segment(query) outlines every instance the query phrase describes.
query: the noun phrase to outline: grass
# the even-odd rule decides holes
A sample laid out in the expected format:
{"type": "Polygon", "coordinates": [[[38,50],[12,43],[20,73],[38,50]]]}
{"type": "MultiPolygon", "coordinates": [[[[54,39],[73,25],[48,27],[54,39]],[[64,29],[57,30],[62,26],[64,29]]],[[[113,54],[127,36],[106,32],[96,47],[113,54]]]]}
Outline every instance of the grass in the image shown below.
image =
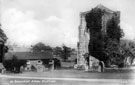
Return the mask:
{"type": "MultiPolygon", "coordinates": [[[[48,78],[71,78],[88,79],[117,79],[124,80],[122,79],[126,80],[128,79],[130,80],[134,78],[135,78],[135,74],[133,70],[131,69],[111,69],[109,68],[105,69],[105,72],[101,73],[93,71],[94,72],[86,72],[83,70],[76,70],[72,68],[68,67],[64,67],[66,68],[63,68],[53,71],[38,72],[26,72],[18,74],[7,74],[5,75],[9,75],[14,77],[16,76],[25,77],[37,77],[41,78],[39,77],[48,78]]],[[[39,81],[41,83],[36,82],[22,83],[10,83],[10,81],[14,81],[16,80],[20,81],[19,80],[23,81],[26,79],[8,78],[9,79],[2,78],[0,82],[3,85],[90,85],[88,84],[93,85],[119,85],[119,83],[115,83],[105,82],[107,83],[101,82],[95,82],[79,81],[68,81],[54,80],[54,82],[41,82],[43,81],[39,79],[35,79],[35,81],[39,81]]],[[[28,79],[31,81],[34,79],[28,79]]],[[[45,81],[47,81],[46,79],[45,81]]]]}

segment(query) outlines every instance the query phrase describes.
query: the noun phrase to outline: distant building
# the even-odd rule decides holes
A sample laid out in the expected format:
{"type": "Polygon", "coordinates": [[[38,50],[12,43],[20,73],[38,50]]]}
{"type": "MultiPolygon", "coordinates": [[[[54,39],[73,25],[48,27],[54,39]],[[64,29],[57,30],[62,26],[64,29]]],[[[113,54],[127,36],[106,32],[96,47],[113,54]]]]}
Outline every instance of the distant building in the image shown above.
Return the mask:
{"type": "MultiPolygon", "coordinates": [[[[87,22],[86,21],[86,16],[85,18],[86,14],[87,14],[91,12],[91,10],[86,12],[81,12],[80,15],[80,19],[79,32],[79,36],[78,49],[77,64],[79,65],[83,65],[85,64],[84,60],[85,60],[83,56],[84,54],[89,53],[89,47],[88,49],[89,45],[90,39],[91,38],[95,36],[93,35],[90,36],[90,31],[87,30],[87,25],[86,27],[87,22]]],[[[107,26],[106,25],[109,20],[113,18],[111,17],[117,17],[119,21],[120,16],[120,12],[118,11],[113,11],[100,4],[101,5],[99,5],[94,8],[93,9],[93,10],[98,9],[100,9],[105,12],[104,13],[102,16],[102,24],[101,22],[102,26],[101,30],[102,34],[106,34],[107,28],[107,26]]]]}

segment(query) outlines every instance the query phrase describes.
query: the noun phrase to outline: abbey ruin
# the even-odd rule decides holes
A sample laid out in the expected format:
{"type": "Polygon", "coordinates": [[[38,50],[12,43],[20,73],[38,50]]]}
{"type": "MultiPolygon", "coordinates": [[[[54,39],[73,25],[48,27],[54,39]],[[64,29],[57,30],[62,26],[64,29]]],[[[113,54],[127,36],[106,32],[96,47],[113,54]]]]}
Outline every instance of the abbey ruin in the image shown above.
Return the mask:
{"type": "MultiPolygon", "coordinates": [[[[84,65],[84,60],[83,55],[87,53],[90,55],[95,56],[99,56],[99,58],[97,59],[104,61],[104,59],[105,58],[101,57],[105,55],[100,51],[104,50],[105,45],[103,41],[107,41],[107,39],[111,39],[117,41],[119,41],[120,37],[115,37],[115,34],[113,38],[109,35],[109,30],[112,31],[111,27],[109,28],[110,27],[106,24],[112,19],[115,19],[117,24],[119,25],[120,21],[120,12],[118,11],[113,11],[107,8],[102,5],[99,5],[97,6],[91,10],[90,11],[82,12],[80,13],[80,17],[79,34],[78,50],[77,63],[79,65],[84,65]]],[[[114,30],[118,30],[116,29],[118,28],[114,29],[114,30]]]]}

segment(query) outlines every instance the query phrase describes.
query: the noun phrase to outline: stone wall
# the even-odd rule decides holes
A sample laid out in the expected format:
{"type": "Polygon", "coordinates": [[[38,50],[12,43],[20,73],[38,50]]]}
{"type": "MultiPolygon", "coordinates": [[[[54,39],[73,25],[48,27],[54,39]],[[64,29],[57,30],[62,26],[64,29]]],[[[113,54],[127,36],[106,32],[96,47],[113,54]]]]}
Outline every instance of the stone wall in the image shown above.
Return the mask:
{"type": "Polygon", "coordinates": [[[84,63],[84,59],[83,55],[86,53],[88,53],[88,49],[89,39],[89,33],[86,28],[86,24],[85,15],[84,13],[80,13],[80,20],[79,33],[79,39],[78,46],[78,50],[77,63],[81,65],[85,64],[84,63]]]}

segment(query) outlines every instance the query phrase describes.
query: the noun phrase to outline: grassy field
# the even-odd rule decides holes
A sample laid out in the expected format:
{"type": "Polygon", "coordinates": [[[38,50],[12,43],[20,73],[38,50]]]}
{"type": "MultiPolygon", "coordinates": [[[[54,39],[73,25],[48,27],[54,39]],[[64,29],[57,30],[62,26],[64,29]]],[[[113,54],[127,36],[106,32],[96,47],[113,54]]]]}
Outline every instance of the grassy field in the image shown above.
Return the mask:
{"type": "MultiPolygon", "coordinates": [[[[17,74],[10,73],[6,74],[3,75],[7,77],[1,77],[0,81],[0,85],[130,85],[128,81],[128,80],[132,80],[135,79],[135,73],[133,69],[106,69],[104,73],[94,72],[86,72],[83,70],[77,70],[70,68],[64,68],[57,70],[53,71],[39,72],[25,72],[17,74]],[[129,84],[126,84],[127,83],[129,84]]],[[[135,83],[134,84],[132,83],[131,85],[133,84],[134,85],[135,83]]]]}
{"type": "MultiPolygon", "coordinates": [[[[61,69],[54,70],[54,71],[36,72],[30,72],[16,73],[8,73],[1,75],[6,77],[0,77],[0,85],[130,85],[128,81],[128,80],[132,81],[131,80],[135,79],[135,67],[129,68],[124,68],[120,69],[116,68],[112,69],[113,68],[107,68],[106,67],[105,72],[101,73],[93,71],[94,72],[87,72],[83,70],[77,70],[73,69],[73,67],[74,63],[70,63],[69,61],[67,66],[67,63],[62,62],[62,66],[63,65],[61,69]]],[[[134,85],[135,83],[131,83],[131,85],[133,84],[134,85]]]]}
{"type": "Polygon", "coordinates": [[[83,70],[77,70],[70,68],[62,68],[57,70],[52,71],[38,72],[25,72],[17,74],[10,73],[4,74],[6,75],[15,76],[19,76],[26,77],[24,76],[29,77],[52,77],[50,78],[54,77],[55,79],[55,77],[62,78],[82,78],[97,79],[133,79],[132,75],[133,77],[135,73],[133,69],[105,69],[105,72],[101,73],[95,71],[91,71],[87,72],[83,70]]]}

